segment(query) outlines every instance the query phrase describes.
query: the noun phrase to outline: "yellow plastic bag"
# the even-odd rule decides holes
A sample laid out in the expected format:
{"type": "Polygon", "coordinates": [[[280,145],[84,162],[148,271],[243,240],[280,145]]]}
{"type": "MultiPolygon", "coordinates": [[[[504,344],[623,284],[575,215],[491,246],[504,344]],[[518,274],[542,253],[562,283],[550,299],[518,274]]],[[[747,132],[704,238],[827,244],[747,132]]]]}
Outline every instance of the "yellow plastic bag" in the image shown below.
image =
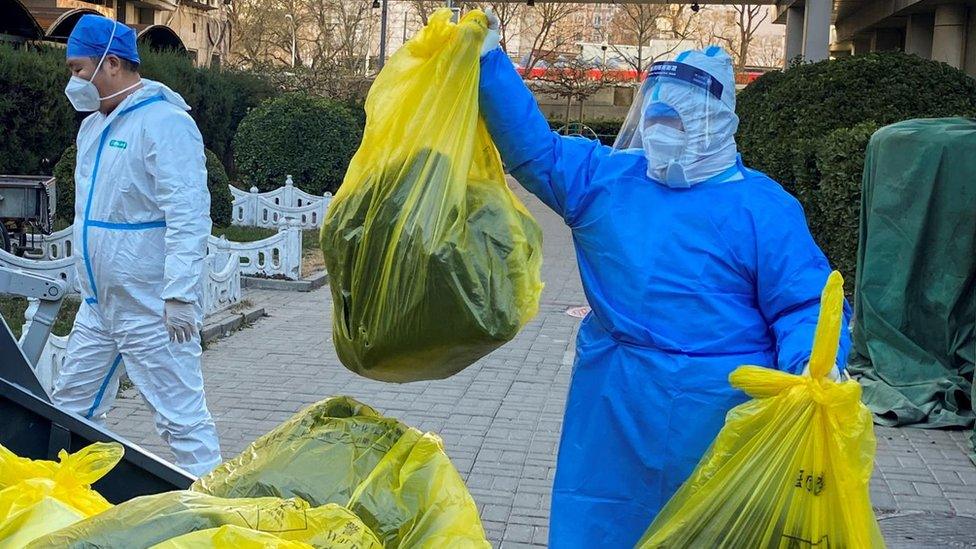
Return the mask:
{"type": "Polygon", "coordinates": [[[821,299],[821,309],[810,361],[810,375],[799,376],[755,366],[742,366],[730,375],[731,383],[747,392],[754,399],[729,411],[724,427],[688,481],[674,495],[638,543],[639,548],[731,547],[768,548],[834,547],[865,548],[885,546],[869,500],[869,484],[876,444],[871,414],[860,401],[861,389],[856,381],[833,382],[825,377],[835,363],[842,320],[843,279],[836,271],[829,278],[821,299]]]}
{"type": "Polygon", "coordinates": [[[337,503],[351,510],[373,531],[387,548],[489,548],[475,504],[461,478],[444,451],[440,439],[432,434],[424,434],[348,397],[334,397],[311,406],[251,444],[240,456],[223,464],[193,484],[191,489],[228,498],[269,496],[302,498],[315,505],[337,503]]]}
{"type": "Polygon", "coordinates": [[[418,35],[393,55],[372,86],[365,106],[367,119],[363,140],[327,213],[320,237],[333,295],[333,337],[340,361],[349,369],[371,379],[398,382],[445,378],[460,371],[513,337],[536,314],[541,293],[541,229],[506,184],[500,158],[480,118],[478,105],[479,53],[486,31],[486,19],[481,11],[471,10],[458,25],[450,22],[450,10],[438,10],[418,35]]]}
{"type": "Polygon", "coordinates": [[[73,454],[63,451],[59,452],[59,462],[21,458],[0,444],[0,548],[21,548],[34,539],[110,508],[111,504],[91,488],[91,484],[109,472],[123,456],[124,448],[116,443],[95,443],[73,454]]]}
{"type": "MultiPolygon", "coordinates": [[[[311,506],[301,499],[255,498],[227,499],[189,491],[174,491],[129,500],[102,513],[35,540],[29,547],[35,549],[106,547],[133,549],[147,548],[198,530],[215,529],[227,525],[270,534],[285,541],[299,542],[322,548],[347,549],[383,549],[377,538],[352,512],[337,505],[311,506]]],[[[189,539],[195,543],[205,543],[206,536],[189,539]]],[[[230,537],[243,532],[223,534],[230,537]]],[[[207,547],[207,545],[189,545],[189,547],[207,547]]]]}
{"type": "Polygon", "coordinates": [[[183,535],[155,545],[150,549],[320,549],[306,543],[286,540],[272,534],[231,525],[227,525],[218,528],[202,530],[183,535]]]}

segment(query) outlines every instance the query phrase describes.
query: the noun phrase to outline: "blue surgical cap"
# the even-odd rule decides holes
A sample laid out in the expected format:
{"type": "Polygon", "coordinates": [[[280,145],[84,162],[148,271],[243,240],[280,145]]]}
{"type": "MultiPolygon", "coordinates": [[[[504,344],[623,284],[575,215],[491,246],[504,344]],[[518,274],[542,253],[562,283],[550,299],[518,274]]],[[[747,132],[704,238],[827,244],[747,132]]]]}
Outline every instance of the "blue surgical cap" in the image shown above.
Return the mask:
{"type": "Polygon", "coordinates": [[[108,53],[138,64],[140,60],[137,49],[135,30],[123,24],[102,16],[90,14],[86,14],[79,19],[69,36],[67,44],[67,57],[101,57],[105,52],[108,45],[108,53]],[[111,45],[107,44],[111,36],[111,45]],[[116,25],[114,35],[111,33],[116,25]]]}

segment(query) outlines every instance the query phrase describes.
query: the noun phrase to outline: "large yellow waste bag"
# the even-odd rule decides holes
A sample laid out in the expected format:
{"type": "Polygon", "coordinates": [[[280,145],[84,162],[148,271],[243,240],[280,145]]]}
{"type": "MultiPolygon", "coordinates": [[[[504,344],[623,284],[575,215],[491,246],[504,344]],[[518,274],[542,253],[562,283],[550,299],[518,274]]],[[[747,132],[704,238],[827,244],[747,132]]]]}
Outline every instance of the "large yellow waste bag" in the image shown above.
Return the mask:
{"type": "Polygon", "coordinates": [[[542,287],[540,275],[542,244],[539,226],[507,186],[499,156],[478,113],[479,51],[486,32],[486,16],[474,9],[458,24],[450,22],[450,10],[439,10],[421,32],[393,55],[372,86],[365,106],[367,121],[362,144],[329,208],[320,235],[333,298],[333,338],[341,363],[360,375],[381,381],[402,382],[444,378],[454,374],[514,337],[522,326],[536,314],[542,287]]]}
{"type": "Polygon", "coordinates": [[[337,505],[312,506],[300,499],[260,498],[227,499],[189,491],[174,491],[132,499],[95,516],[61,529],[33,542],[29,549],[78,549],[95,547],[137,549],[147,548],[198,530],[213,529],[228,525],[270,534],[287,541],[300,542],[319,548],[342,549],[382,549],[381,545],[374,534],[351,512],[337,505]]]}
{"type": "Polygon", "coordinates": [[[111,504],[91,488],[92,484],[111,470],[123,456],[124,448],[118,443],[95,443],[71,455],[63,450],[58,454],[59,462],[21,458],[0,444],[0,548],[21,548],[34,539],[110,508],[111,504]]]}
{"type": "Polygon", "coordinates": [[[811,547],[872,548],[885,546],[868,495],[876,444],[870,411],[860,402],[861,388],[855,380],[835,382],[825,377],[835,363],[842,320],[843,280],[836,271],[829,278],[822,295],[820,316],[813,344],[809,375],[798,376],[755,366],[741,366],[730,375],[730,382],[754,398],[730,411],[724,427],[687,482],[673,496],[637,545],[642,548],[731,547],[756,548],[792,548],[811,547]]]}
{"type": "Polygon", "coordinates": [[[438,437],[429,433],[425,434],[394,419],[384,417],[375,410],[348,397],[334,397],[311,406],[254,442],[236,458],[225,463],[193,484],[191,489],[228,498],[269,496],[301,498],[315,505],[335,503],[350,509],[375,533],[387,548],[485,548],[489,547],[475,504],[463,481],[446,454],[438,437]]]}
{"type": "Polygon", "coordinates": [[[273,534],[231,525],[227,525],[218,528],[202,530],[183,535],[155,545],[150,549],[317,549],[307,543],[285,540],[273,534]]]}

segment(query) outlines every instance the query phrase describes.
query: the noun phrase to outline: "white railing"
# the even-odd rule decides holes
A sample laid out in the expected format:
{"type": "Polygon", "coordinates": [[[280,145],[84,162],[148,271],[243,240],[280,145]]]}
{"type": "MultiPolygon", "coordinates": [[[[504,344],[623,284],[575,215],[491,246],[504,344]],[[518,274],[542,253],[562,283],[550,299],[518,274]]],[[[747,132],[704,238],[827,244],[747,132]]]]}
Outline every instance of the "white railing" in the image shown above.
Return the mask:
{"type": "MultiPolygon", "coordinates": [[[[222,261],[208,257],[206,262],[207,268],[205,280],[205,288],[214,288],[204,292],[204,313],[210,315],[219,312],[242,300],[240,261],[229,261],[225,256],[222,261]],[[209,299],[220,295],[220,299],[209,299]]],[[[0,249],[0,266],[28,272],[65,281],[70,292],[76,294],[81,293],[75,256],[51,260],[43,260],[15,256],[0,249]]]]}
{"type": "Polygon", "coordinates": [[[212,252],[206,256],[209,276],[205,279],[204,296],[205,310],[208,315],[225,310],[241,302],[243,298],[243,288],[241,280],[242,275],[240,259],[238,253],[212,252]]]}
{"type": "Polygon", "coordinates": [[[33,242],[38,251],[25,253],[25,256],[32,259],[49,260],[63,259],[72,256],[75,249],[74,236],[74,230],[73,225],[49,235],[33,235],[33,242]]]}
{"type": "Polygon", "coordinates": [[[251,187],[250,193],[230,186],[233,199],[232,225],[276,228],[291,221],[304,229],[314,229],[320,227],[332,197],[328,191],[321,197],[307,193],[295,187],[291,175],[286,178],[285,185],[269,192],[260,193],[256,187],[251,187]]]}
{"type": "Polygon", "coordinates": [[[297,223],[287,223],[279,227],[277,234],[262,240],[250,242],[237,242],[229,241],[225,238],[211,236],[208,243],[208,255],[220,252],[237,254],[242,274],[269,277],[284,277],[291,280],[301,280],[302,250],[302,231],[297,223]]]}
{"type": "MultiPolygon", "coordinates": [[[[225,310],[241,302],[243,298],[239,256],[235,253],[217,252],[206,257],[208,275],[205,280],[204,295],[204,307],[207,315],[225,310]]],[[[48,339],[35,367],[35,371],[42,385],[50,394],[53,389],[53,384],[65,362],[68,337],[51,334],[48,339]]],[[[31,324],[39,302],[34,299],[29,299],[30,304],[25,312],[25,320],[20,339],[21,344],[31,324]]]]}

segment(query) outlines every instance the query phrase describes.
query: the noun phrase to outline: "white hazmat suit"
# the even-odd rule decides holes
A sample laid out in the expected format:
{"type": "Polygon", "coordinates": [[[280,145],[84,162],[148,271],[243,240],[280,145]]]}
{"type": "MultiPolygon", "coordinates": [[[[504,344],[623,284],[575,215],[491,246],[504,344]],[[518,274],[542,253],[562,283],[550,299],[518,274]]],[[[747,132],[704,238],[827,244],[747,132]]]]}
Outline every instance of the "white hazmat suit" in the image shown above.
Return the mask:
{"type": "Polygon", "coordinates": [[[198,327],[202,322],[204,260],[211,224],[204,150],[201,135],[183,98],[162,84],[144,79],[141,86],[108,115],[96,111],[83,121],[77,138],[76,193],[74,231],[78,273],[84,300],[69,338],[66,361],[59,374],[52,397],[57,406],[98,421],[112,407],[123,368],[151,408],[158,433],[171,448],[177,465],[196,475],[204,474],[221,462],[216,427],[206,405],[201,368],[201,344],[196,334],[186,343],[171,342],[164,320],[164,300],[174,300],[192,304],[198,327]]]}

